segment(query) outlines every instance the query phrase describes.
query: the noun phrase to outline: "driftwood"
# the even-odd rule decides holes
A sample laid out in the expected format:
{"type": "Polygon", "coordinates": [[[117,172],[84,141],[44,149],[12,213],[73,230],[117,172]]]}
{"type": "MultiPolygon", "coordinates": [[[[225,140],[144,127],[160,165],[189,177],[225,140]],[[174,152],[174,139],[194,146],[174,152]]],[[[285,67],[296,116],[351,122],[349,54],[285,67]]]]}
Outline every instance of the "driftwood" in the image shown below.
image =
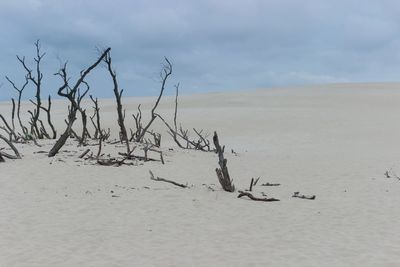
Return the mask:
{"type": "Polygon", "coordinates": [[[280,201],[279,199],[273,198],[262,198],[254,197],[251,193],[242,191],[239,191],[238,199],[239,198],[246,196],[250,199],[254,201],[272,202],[276,201],[280,201]]]}
{"type": "MultiPolygon", "coordinates": [[[[0,134],[0,139],[2,139],[13,151],[15,155],[15,158],[13,159],[21,159],[21,156],[19,152],[15,146],[14,146],[12,142],[7,139],[7,138],[0,134]]],[[[5,158],[7,154],[6,155],[2,153],[5,158]]]]}
{"type": "Polygon", "coordinates": [[[266,182],[268,183],[261,184],[261,186],[280,186],[280,184],[278,183],[272,183],[266,182]]]}
{"type": "Polygon", "coordinates": [[[220,183],[223,189],[228,192],[233,192],[235,191],[235,187],[229,175],[228,169],[227,166],[227,159],[224,158],[224,146],[221,148],[218,137],[217,132],[214,132],[214,136],[213,139],[216,150],[216,152],[218,155],[220,168],[216,168],[216,173],[218,177],[220,183]]]}
{"type": "Polygon", "coordinates": [[[160,181],[170,183],[176,186],[183,188],[187,188],[189,186],[175,182],[174,181],[159,177],[155,177],[151,170],[149,170],[151,180],[158,181],[160,181]]]}
{"type": "Polygon", "coordinates": [[[310,195],[308,196],[304,195],[300,195],[300,192],[294,192],[294,195],[293,193],[292,197],[297,198],[312,200],[313,200],[317,197],[314,195],[310,195]]]}

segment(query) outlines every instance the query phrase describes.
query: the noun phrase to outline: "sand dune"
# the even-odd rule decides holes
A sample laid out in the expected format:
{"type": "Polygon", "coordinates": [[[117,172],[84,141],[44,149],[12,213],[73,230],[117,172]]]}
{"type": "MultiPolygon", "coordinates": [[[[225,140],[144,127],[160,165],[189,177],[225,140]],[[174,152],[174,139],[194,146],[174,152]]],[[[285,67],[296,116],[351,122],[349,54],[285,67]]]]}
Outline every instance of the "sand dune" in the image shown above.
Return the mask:
{"type": "MultiPolygon", "coordinates": [[[[281,183],[275,187],[255,186],[254,194],[266,193],[270,197],[280,198],[280,202],[266,203],[237,198],[237,194],[222,191],[215,174],[217,156],[213,153],[179,149],[167,134],[164,126],[158,121],[153,128],[163,134],[162,147],[166,163],[152,162],[140,163],[136,166],[107,167],[95,165],[77,158],[86,147],[78,147],[72,139],[55,159],[36,152],[49,150],[54,141],[43,141],[41,148],[26,144],[17,144],[24,159],[0,163],[0,266],[400,266],[400,217],[398,204],[400,200],[400,181],[395,178],[385,178],[384,172],[392,168],[392,172],[400,174],[400,84],[345,84],[294,88],[267,89],[227,93],[212,93],[180,97],[179,121],[187,128],[197,127],[209,132],[218,131],[221,143],[225,145],[230,173],[238,190],[248,188],[251,177],[261,177],[259,183],[281,183]],[[190,185],[187,190],[169,184],[150,180],[149,169],[159,176],[190,185]],[[304,200],[291,197],[294,191],[316,195],[316,200],[304,200]],[[232,148],[238,155],[230,153],[232,148]]],[[[114,102],[104,99],[100,100],[103,127],[110,127],[114,133],[118,133],[114,102]]],[[[143,103],[143,111],[146,115],[154,98],[123,99],[128,114],[134,112],[138,103],[143,103]]],[[[59,99],[55,104],[54,117],[58,129],[62,130],[66,105],[59,99]]],[[[173,97],[166,97],[157,111],[171,121],[173,114],[173,97]]],[[[9,114],[9,103],[0,103],[0,113],[9,114]]],[[[128,126],[134,127],[130,114],[127,119],[128,126]]]]}

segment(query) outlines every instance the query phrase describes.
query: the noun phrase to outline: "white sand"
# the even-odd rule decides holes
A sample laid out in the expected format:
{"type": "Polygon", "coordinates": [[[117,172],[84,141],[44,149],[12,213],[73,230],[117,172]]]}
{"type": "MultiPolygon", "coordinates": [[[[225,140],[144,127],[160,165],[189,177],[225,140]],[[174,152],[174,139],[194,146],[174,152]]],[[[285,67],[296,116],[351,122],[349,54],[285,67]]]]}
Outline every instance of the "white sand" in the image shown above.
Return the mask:
{"type": "MultiPolygon", "coordinates": [[[[250,92],[218,93],[181,97],[179,119],[185,126],[203,128],[210,132],[217,129],[222,144],[227,146],[228,167],[237,189],[246,189],[252,177],[261,177],[260,183],[282,183],[277,187],[255,186],[255,195],[265,192],[271,197],[280,198],[280,202],[265,203],[236,198],[238,193],[227,193],[221,190],[214,171],[218,161],[215,154],[177,149],[159,122],[154,128],[162,130],[166,164],[150,162],[137,166],[107,167],[91,165],[76,157],[84,149],[71,141],[54,160],[32,152],[49,149],[53,141],[41,142],[49,144],[40,148],[28,145],[18,145],[24,159],[0,163],[0,266],[400,266],[400,180],[384,178],[383,173],[392,167],[400,176],[400,84],[348,84],[303,88],[258,90],[250,92]],[[189,189],[183,189],[149,179],[149,168],[157,175],[194,186],[189,189]],[[294,191],[317,195],[316,200],[304,200],[291,197],[294,191]],[[210,191],[204,184],[210,185],[216,191],[210,191]],[[232,148],[239,156],[229,153],[232,148]]],[[[100,99],[103,124],[117,132],[114,102],[100,99]]],[[[165,98],[158,113],[165,114],[170,121],[173,111],[173,98],[165,98]]],[[[151,104],[152,98],[124,99],[130,115],[139,102],[151,104]]],[[[59,127],[63,126],[64,106],[56,101],[55,118],[59,127]]],[[[8,104],[0,103],[0,112],[9,114],[8,104]]],[[[133,128],[133,121],[129,114],[126,122],[133,128]]]]}

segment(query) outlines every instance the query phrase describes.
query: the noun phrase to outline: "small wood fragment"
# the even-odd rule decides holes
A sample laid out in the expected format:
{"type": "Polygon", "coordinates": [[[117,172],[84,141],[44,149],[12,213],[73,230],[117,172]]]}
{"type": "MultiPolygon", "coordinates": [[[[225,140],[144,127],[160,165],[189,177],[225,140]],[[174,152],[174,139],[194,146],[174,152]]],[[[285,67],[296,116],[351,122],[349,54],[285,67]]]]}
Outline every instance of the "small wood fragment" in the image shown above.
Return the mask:
{"type": "Polygon", "coordinates": [[[89,151],[90,153],[90,149],[86,149],[79,157],[79,158],[83,158],[89,151]]]}
{"type": "Polygon", "coordinates": [[[280,186],[280,184],[278,183],[272,183],[266,182],[268,183],[261,184],[261,186],[280,186]]]}
{"type": "Polygon", "coordinates": [[[304,195],[300,195],[300,193],[298,192],[294,192],[293,196],[292,197],[304,199],[313,200],[317,197],[314,195],[308,195],[310,196],[304,195]]]}

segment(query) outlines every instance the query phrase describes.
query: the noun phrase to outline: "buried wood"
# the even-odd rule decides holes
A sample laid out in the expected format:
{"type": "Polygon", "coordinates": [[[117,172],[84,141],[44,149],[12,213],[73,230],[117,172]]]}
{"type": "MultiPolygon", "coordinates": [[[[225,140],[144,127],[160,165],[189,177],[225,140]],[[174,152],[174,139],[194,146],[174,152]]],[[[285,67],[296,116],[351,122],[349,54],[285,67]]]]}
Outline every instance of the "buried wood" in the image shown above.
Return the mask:
{"type": "Polygon", "coordinates": [[[280,201],[279,199],[273,198],[262,198],[254,197],[251,193],[242,191],[239,191],[239,193],[238,198],[242,198],[242,197],[246,196],[250,199],[254,201],[273,202],[276,201],[280,201]]]}
{"type": "Polygon", "coordinates": [[[293,193],[292,197],[297,198],[312,200],[313,200],[317,197],[314,195],[308,195],[310,196],[304,195],[300,195],[300,192],[294,192],[294,195],[293,193]]]}
{"type": "Polygon", "coordinates": [[[280,184],[278,183],[272,183],[266,182],[268,183],[261,184],[261,186],[280,186],[280,184]]]}
{"type": "Polygon", "coordinates": [[[183,184],[178,183],[174,181],[159,177],[155,177],[152,171],[150,169],[149,171],[150,175],[150,179],[156,181],[160,181],[170,183],[176,186],[183,188],[188,188],[188,186],[183,184]]]}

